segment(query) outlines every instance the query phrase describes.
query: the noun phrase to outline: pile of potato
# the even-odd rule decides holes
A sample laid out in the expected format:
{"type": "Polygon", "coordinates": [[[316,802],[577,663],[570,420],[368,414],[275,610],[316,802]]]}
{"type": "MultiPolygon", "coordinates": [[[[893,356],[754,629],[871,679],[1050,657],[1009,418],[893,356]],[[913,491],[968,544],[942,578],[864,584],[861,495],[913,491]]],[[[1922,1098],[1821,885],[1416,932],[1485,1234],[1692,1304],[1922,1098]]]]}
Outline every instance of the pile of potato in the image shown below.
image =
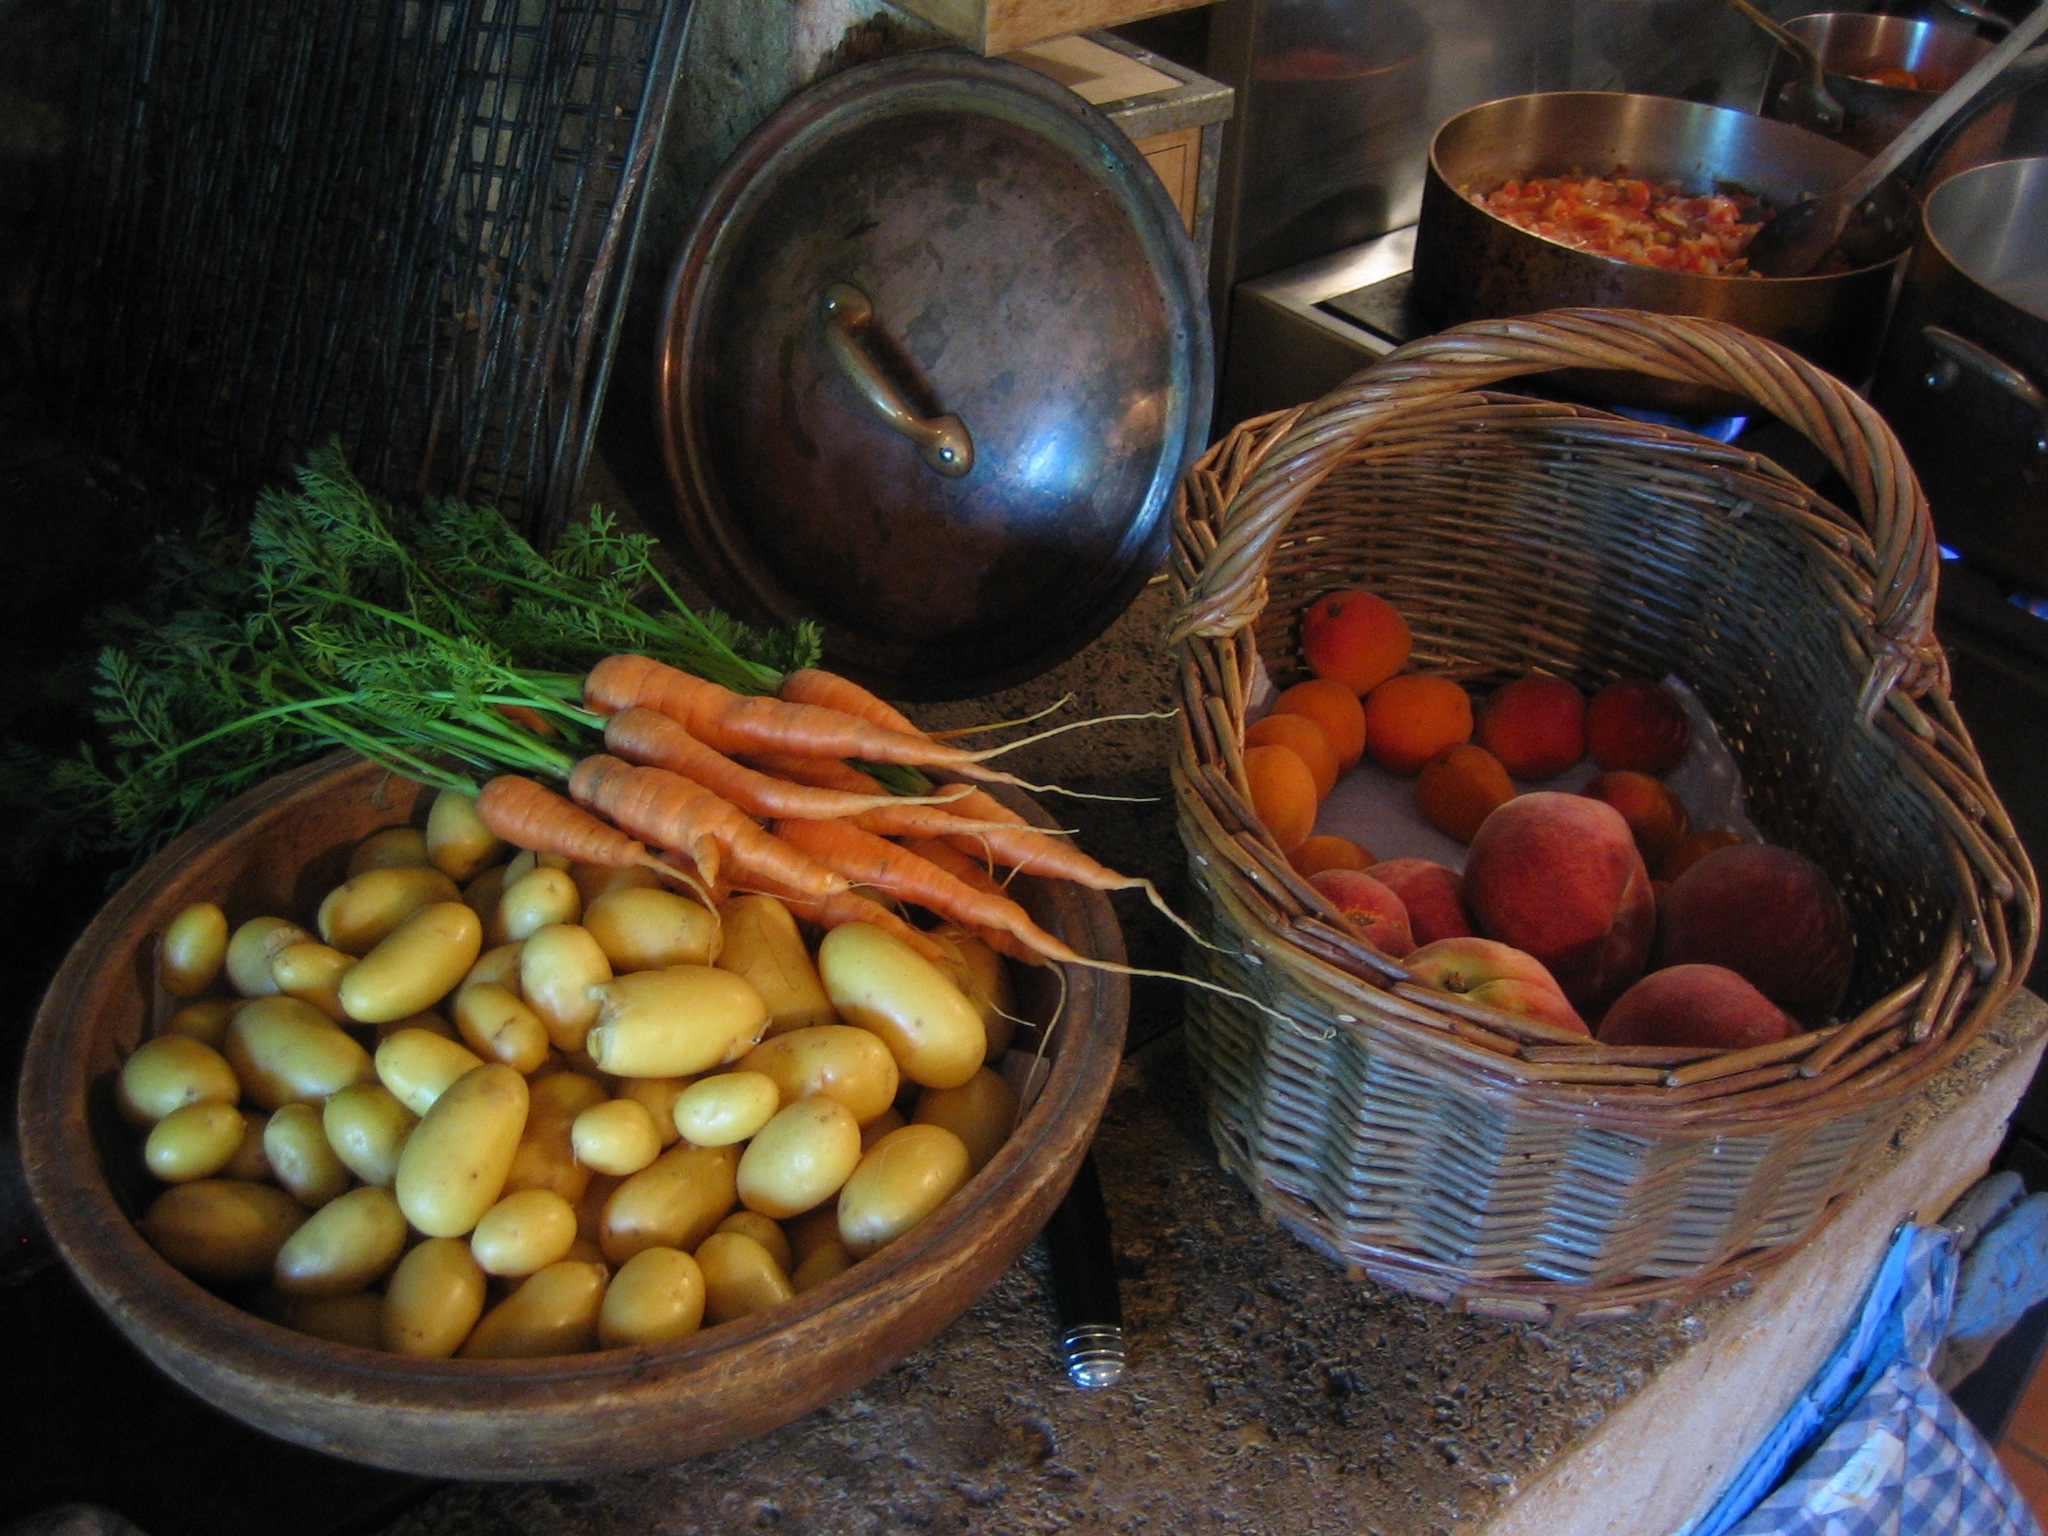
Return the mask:
{"type": "Polygon", "coordinates": [[[866,924],[834,928],[812,954],[789,910],[770,896],[738,895],[710,909],[643,870],[576,866],[507,847],[482,828],[467,796],[440,794],[423,829],[395,826],[364,839],[307,927],[273,914],[231,923],[213,903],[185,908],[158,941],[163,1027],[123,1064],[117,1094],[122,1113],[147,1134],[141,1156],[164,1188],[139,1228],[171,1264],[284,1325],[331,1340],[419,1357],[524,1358],[659,1343],[769,1307],[828,1280],[921,1222],[996,1153],[1016,1120],[1017,1093],[995,1069],[1013,1029],[1004,963],[975,938],[943,933],[944,966],[866,924]]]}

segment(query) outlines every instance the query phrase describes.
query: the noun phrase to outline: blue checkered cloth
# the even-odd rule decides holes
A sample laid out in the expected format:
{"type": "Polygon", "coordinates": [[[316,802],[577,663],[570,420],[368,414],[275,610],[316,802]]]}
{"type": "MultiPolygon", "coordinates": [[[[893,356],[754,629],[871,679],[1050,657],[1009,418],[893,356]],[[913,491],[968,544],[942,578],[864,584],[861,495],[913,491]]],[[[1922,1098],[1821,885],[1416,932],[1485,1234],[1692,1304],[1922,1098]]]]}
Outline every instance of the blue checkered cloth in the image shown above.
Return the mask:
{"type": "Polygon", "coordinates": [[[1945,1336],[1955,1295],[1958,1260],[1954,1233],[1947,1228],[1907,1225],[1896,1235],[1854,1327],[1802,1397],[1707,1516],[1687,1528],[1685,1536],[2039,1536],[2040,1528],[1991,1450],[1930,1374],[1929,1366],[1945,1336]]]}

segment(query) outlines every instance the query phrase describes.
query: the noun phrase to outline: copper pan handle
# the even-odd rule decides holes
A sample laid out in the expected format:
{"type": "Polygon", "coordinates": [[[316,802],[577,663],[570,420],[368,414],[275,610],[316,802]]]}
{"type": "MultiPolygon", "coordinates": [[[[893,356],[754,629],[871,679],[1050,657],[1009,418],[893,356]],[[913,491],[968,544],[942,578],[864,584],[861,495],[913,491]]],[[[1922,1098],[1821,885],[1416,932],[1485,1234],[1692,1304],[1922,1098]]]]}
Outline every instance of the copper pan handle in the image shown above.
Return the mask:
{"type": "Polygon", "coordinates": [[[872,302],[862,290],[846,282],[830,284],[821,299],[827,345],[843,376],[880,419],[893,430],[912,441],[929,467],[950,478],[966,475],[972,467],[974,458],[972,439],[965,424],[954,414],[925,418],[913,411],[867,350],[863,336],[875,317],[872,302]]]}

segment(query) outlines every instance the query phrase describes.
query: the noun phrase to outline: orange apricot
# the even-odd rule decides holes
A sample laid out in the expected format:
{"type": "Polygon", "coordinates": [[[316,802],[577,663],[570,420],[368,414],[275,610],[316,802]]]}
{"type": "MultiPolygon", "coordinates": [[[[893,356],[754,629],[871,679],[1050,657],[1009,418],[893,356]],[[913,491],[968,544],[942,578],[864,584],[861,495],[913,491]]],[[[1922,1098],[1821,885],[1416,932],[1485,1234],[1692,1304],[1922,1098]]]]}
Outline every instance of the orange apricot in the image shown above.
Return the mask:
{"type": "Polygon", "coordinates": [[[1279,695],[1272,707],[1272,713],[1301,715],[1313,720],[1323,729],[1337,755],[1340,772],[1349,771],[1363,756],[1366,736],[1364,712],[1358,696],[1343,684],[1328,678],[1313,678],[1290,686],[1279,695]]]}
{"type": "Polygon", "coordinates": [[[1392,676],[1375,688],[1365,701],[1368,754],[1382,766],[1397,773],[1414,774],[1445,748],[1470,740],[1474,724],[1470,695],[1455,680],[1440,675],[1411,673],[1392,676]]]}
{"type": "Polygon", "coordinates": [[[1246,746],[1277,744],[1293,749],[1309,767],[1315,778],[1318,802],[1328,795],[1338,776],[1339,768],[1337,753],[1320,725],[1305,716],[1290,714],[1270,714],[1247,728],[1244,738],[1246,746]]]}
{"type": "Polygon", "coordinates": [[[1389,602],[1373,593],[1352,589],[1326,593],[1304,609],[1301,628],[1303,658],[1315,676],[1335,680],[1362,697],[1407,664],[1413,641],[1407,622],[1389,602]]]}
{"type": "Polygon", "coordinates": [[[1417,780],[1417,801],[1424,815],[1438,830],[1469,844],[1481,824],[1492,811],[1515,795],[1514,785],[1500,760],[1481,746],[1461,742],[1445,749],[1422,767],[1417,780]]]}
{"type": "Polygon", "coordinates": [[[1289,863],[1306,878],[1333,868],[1364,870],[1376,862],[1373,854],[1350,839],[1330,834],[1317,834],[1309,837],[1289,854],[1289,863]]]}
{"type": "Polygon", "coordinates": [[[1314,774],[1300,756],[1287,746],[1273,744],[1248,747],[1243,759],[1254,812],[1285,853],[1300,846],[1312,832],[1317,808],[1314,774]]]}

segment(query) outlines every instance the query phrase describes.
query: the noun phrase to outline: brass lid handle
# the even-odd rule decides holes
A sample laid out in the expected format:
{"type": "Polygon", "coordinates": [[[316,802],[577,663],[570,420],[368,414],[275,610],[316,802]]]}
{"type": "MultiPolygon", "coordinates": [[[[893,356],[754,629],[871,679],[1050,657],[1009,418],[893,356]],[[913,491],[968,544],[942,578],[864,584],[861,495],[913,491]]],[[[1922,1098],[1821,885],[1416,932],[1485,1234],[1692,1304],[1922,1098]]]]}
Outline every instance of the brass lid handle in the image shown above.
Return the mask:
{"type": "Polygon", "coordinates": [[[821,302],[827,346],[845,378],[883,422],[916,444],[921,457],[933,470],[950,477],[964,476],[973,466],[974,454],[970,432],[958,416],[948,414],[927,418],[915,414],[875,361],[864,344],[865,333],[875,316],[869,297],[853,284],[838,282],[825,289],[821,302]]]}

